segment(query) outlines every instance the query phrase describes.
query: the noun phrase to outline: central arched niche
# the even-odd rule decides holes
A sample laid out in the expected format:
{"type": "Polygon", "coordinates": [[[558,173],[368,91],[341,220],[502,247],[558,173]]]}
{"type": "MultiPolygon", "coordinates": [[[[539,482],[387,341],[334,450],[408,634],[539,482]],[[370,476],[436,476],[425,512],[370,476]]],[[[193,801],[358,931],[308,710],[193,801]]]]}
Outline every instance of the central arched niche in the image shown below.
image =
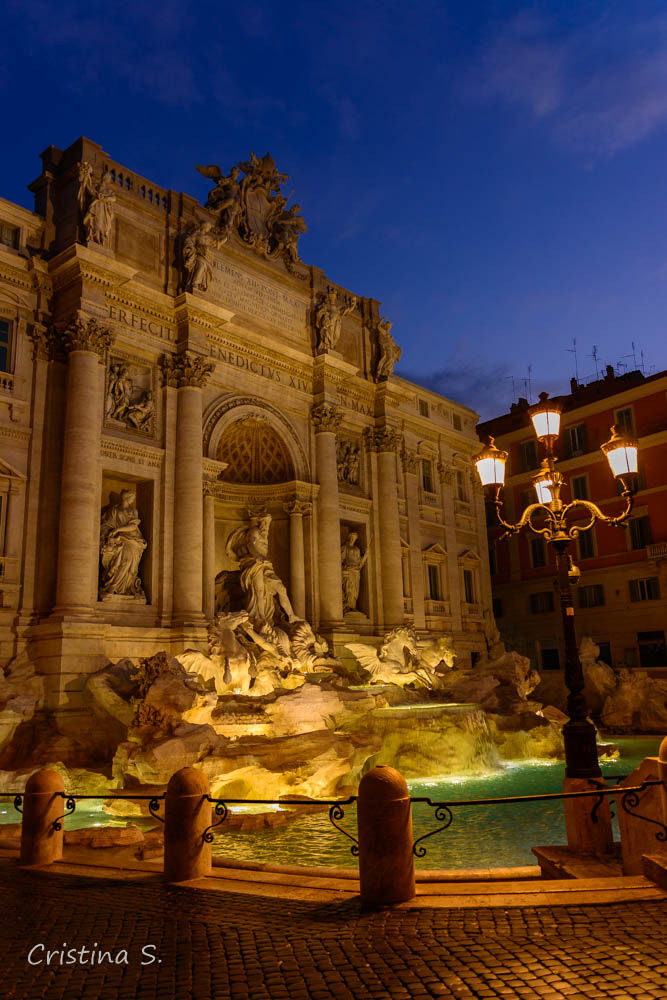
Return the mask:
{"type": "Polygon", "coordinates": [[[282,439],[268,420],[258,415],[248,415],[236,421],[226,428],[217,445],[216,459],[227,464],[220,477],[224,481],[240,484],[274,485],[291,481],[295,478],[295,472],[289,452],[282,439]]]}

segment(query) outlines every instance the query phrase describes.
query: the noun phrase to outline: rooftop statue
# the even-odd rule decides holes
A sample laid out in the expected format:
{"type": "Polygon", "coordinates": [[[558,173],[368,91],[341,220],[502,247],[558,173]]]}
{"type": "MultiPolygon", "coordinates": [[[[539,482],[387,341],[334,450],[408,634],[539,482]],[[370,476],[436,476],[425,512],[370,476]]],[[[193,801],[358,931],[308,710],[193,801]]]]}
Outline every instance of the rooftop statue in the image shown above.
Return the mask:
{"type": "Polygon", "coordinates": [[[338,295],[335,289],[329,288],[326,294],[318,306],[315,318],[315,324],[318,331],[318,352],[322,353],[331,350],[335,350],[341,335],[343,317],[351,312],[356,307],[357,299],[353,296],[341,307],[338,301],[338,295]]]}
{"type": "Polygon", "coordinates": [[[273,157],[267,152],[261,159],[251,152],[249,161],[240,162],[226,176],[218,165],[196,165],[198,172],[208,178],[216,181],[216,187],[209,192],[205,207],[218,217],[214,231],[221,246],[235,230],[243,241],[267,259],[282,257],[291,271],[293,264],[300,262],[298,247],[299,237],[308,230],[297,204],[287,208],[288,199],[281,193],[281,187],[288,179],[288,175],[278,172],[273,157]],[[242,172],[244,176],[239,183],[238,178],[242,172]]]}
{"type": "Polygon", "coordinates": [[[393,372],[396,363],[400,360],[402,353],[402,349],[398,346],[391,333],[392,324],[387,318],[383,318],[379,321],[376,332],[379,353],[376,370],[376,381],[388,378],[393,372]]]}
{"type": "Polygon", "coordinates": [[[105,172],[97,186],[94,181],[92,166],[87,162],[82,162],[79,166],[79,176],[78,203],[83,219],[87,242],[92,242],[105,246],[109,245],[116,198],[114,186],[109,171],[105,172]]]}
{"type": "Polygon", "coordinates": [[[185,273],[185,291],[206,291],[213,274],[213,249],[219,245],[219,240],[213,232],[211,222],[205,221],[189,228],[186,233],[182,248],[183,265],[185,273]]]}

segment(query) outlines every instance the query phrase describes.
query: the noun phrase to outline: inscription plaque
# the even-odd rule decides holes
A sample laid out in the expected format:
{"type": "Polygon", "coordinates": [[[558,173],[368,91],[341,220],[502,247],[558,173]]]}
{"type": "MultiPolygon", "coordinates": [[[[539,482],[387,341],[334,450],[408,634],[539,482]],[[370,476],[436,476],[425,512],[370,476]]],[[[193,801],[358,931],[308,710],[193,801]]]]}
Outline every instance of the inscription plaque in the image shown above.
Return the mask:
{"type": "Polygon", "coordinates": [[[259,318],[274,326],[301,335],[306,331],[306,305],[297,298],[275,288],[271,285],[251,276],[221,260],[216,260],[214,264],[213,279],[211,291],[220,298],[224,307],[259,318]]]}

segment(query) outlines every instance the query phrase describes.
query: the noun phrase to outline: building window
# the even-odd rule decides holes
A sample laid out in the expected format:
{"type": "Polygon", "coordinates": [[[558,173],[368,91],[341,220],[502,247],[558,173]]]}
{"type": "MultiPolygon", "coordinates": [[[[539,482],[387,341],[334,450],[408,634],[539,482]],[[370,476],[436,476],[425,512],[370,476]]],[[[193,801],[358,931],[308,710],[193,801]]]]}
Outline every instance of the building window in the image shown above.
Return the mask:
{"type": "Polygon", "coordinates": [[[491,575],[495,575],[497,572],[496,558],[495,545],[490,545],[488,550],[490,571],[491,575]]]}
{"type": "Polygon", "coordinates": [[[494,618],[498,619],[503,617],[503,602],[501,598],[493,598],[492,601],[493,612],[494,618]]]}
{"type": "Polygon", "coordinates": [[[633,518],[629,520],[631,549],[634,550],[642,549],[651,543],[652,539],[651,535],[650,520],[648,516],[642,516],[633,518]]]}
{"type": "Polygon", "coordinates": [[[665,642],[665,635],[664,631],[652,631],[648,632],[638,632],[637,636],[639,651],[639,663],[641,667],[661,667],[667,665],[667,652],[665,642]]]}
{"type": "Polygon", "coordinates": [[[473,572],[471,570],[464,569],[463,574],[465,598],[466,603],[471,604],[475,603],[475,593],[473,572]]]}
{"type": "Polygon", "coordinates": [[[530,539],[530,546],[531,560],[533,568],[538,568],[546,566],[547,561],[546,556],[546,547],[544,539],[540,537],[530,539]]]}
{"type": "Polygon", "coordinates": [[[552,612],[554,609],[554,595],[552,591],[537,592],[530,595],[530,607],[531,613],[535,614],[552,612]]]}
{"type": "Polygon", "coordinates": [[[595,557],[595,542],[594,533],[595,529],[593,528],[586,531],[582,531],[578,537],[579,559],[587,559],[595,557]]]}
{"type": "Polygon", "coordinates": [[[11,356],[11,323],[4,320],[0,320],[0,371],[8,372],[10,370],[11,356]]]}
{"type": "Polygon", "coordinates": [[[567,449],[569,456],[574,456],[582,454],[586,451],[587,443],[586,425],[582,423],[566,429],[566,439],[567,449]]]}
{"type": "Polygon", "coordinates": [[[535,440],[530,440],[519,445],[519,455],[521,471],[528,471],[538,468],[538,455],[537,444],[535,440]]]}
{"type": "Polygon", "coordinates": [[[556,670],[560,669],[560,662],[559,651],[557,648],[541,649],[542,668],[545,670],[556,670]]]}
{"type": "Polygon", "coordinates": [[[637,602],[651,600],[660,600],[660,589],[658,577],[631,579],[629,582],[630,602],[637,602]]]}
{"type": "Polygon", "coordinates": [[[579,608],[589,608],[601,606],[605,605],[604,588],[602,584],[595,584],[593,585],[580,586],[578,589],[579,599],[579,608]]]}
{"type": "Polygon", "coordinates": [[[611,655],[611,649],[610,642],[606,641],[598,641],[597,644],[600,650],[598,660],[607,665],[611,666],[612,662],[611,655]]]}
{"type": "Polygon", "coordinates": [[[433,464],[431,460],[427,459],[423,459],[421,463],[422,473],[422,484],[424,491],[430,493],[434,492],[433,483],[433,464]]]}
{"type": "Polygon", "coordinates": [[[456,482],[457,496],[460,501],[467,502],[469,498],[468,495],[466,480],[465,475],[462,471],[458,470],[456,473],[456,482]]]}
{"type": "Polygon", "coordinates": [[[618,425],[621,430],[627,434],[634,434],[634,425],[632,407],[626,407],[615,412],[615,424],[618,425]]]}
{"type": "Polygon", "coordinates": [[[438,601],[442,600],[442,597],[440,585],[440,574],[438,565],[436,564],[428,563],[427,568],[429,599],[433,601],[438,601]]]}
{"type": "Polygon", "coordinates": [[[589,500],[588,484],[586,475],[573,476],[570,481],[570,486],[572,499],[589,500]]]}
{"type": "Polygon", "coordinates": [[[429,405],[426,400],[420,399],[418,404],[419,408],[419,414],[424,417],[429,417],[429,405]]]}
{"type": "Polygon", "coordinates": [[[452,415],[453,426],[455,430],[460,431],[462,430],[462,423],[461,418],[457,413],[452,415]]]}
{"type": "Polygon", "coordinates": [[[10,224],[0,220],[0,243],[14,249],[18,249],[19,245],[20,232],[19,228],[10,224]]]}

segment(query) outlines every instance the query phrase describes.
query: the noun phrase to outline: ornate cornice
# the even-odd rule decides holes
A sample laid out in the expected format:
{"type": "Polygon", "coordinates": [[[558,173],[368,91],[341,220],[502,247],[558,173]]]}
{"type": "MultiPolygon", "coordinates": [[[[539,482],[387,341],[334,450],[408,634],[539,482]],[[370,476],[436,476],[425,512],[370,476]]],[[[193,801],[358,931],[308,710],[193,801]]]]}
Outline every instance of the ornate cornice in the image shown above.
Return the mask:
{"type": "Polygon", "coordinates": [[[186,350],[183,354],[175,355],[163,355],[160,361],[160,365],[162,373],[163,385],[179,388],[188,387],[203,388],[214,369],[214,363],[205,359],[200,356],[186,350]]]}
{"type": "Polygon", "coordinates": [[[338,408],[328,403],[323,403],[312,407],[311,412],[311,419],[315,429],[315,434],[326,432],[335,433],[341,422],[342,416],[338,408]]]}
{"type": "Polygon", "coordinates": [[[60,334],[60,343],[67,354],[76,351],[84,351],[97,354],[99,358],[103,359],[112,344],[113,336],[112,331],[98,323],[96,319],[79,313],[74,321],[64,328],[60,334]]]}

